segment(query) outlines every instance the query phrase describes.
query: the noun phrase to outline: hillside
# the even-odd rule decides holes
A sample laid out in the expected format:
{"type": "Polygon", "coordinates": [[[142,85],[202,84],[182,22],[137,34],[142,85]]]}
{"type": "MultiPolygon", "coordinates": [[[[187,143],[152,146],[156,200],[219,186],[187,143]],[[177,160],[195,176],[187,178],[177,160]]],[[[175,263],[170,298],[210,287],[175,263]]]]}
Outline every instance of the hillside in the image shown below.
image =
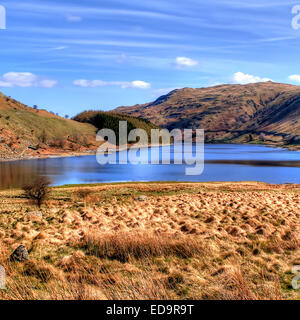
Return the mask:
{"type": "Polygon", "coordinates": [[[31,157],[47,156],[52,154],[75,153],[96,149],[95,142],[95,138],[96,128],[90,124],[85,124],[70,120],[65,119],[43,110],[33,109],[15,100],[0,93],[0,159],[17,159],[31,157]]]}
{"type": "Polygon", "coordinates": [[[244,85],[221,85],[213,87],[196,89],[190,88],[175,90],[151,103],[129,107],[121,107],[115,110],[121,113],[139,117],[151,121],[157,125],[170,129],[177,128],[202,128],[206,130],[206,141],[214,143],[220,142],[245,143],[266,143],[282,145],[299,145],[300,141],[300,86],[268,82],[244,85]]]}
{"type": "Polygon", "coordinates": [[[112,129],[116,133],[117,143],[119,140],[119,121],[127,121],[128,132],[134,129],[144,129],[147,133],[150,138],[151,136],[151,129],[155,129],[159,127],[146,120],[141,119],[131,116],[129,116],[112,112],[94,111],[85,111],[72,118],[76,121],[84,123],[89,123],[95,126],[97,129],[108,128],[112,129]]]}

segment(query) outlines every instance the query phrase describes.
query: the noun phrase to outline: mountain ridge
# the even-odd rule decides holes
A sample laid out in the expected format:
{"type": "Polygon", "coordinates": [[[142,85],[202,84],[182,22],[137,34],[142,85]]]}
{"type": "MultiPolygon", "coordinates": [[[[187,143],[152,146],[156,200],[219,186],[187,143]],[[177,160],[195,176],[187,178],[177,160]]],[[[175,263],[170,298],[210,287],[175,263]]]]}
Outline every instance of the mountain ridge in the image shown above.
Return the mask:
{"type": "Polygon", "coordinates": [[[270,81],[246,85],[228,84],[202,88],[186,88],[174,90],[150,103],[128,107],[120,107],[114,110],[121,113],[139,117],[150,121],[159,126],[169,129],[195,129],[200,128],[206,130],[206,142],[215,143],[225,142],[232,143],[261,143],[281,145],[298,145],[300,141],[300,86],[278,83],[270,81]]]}

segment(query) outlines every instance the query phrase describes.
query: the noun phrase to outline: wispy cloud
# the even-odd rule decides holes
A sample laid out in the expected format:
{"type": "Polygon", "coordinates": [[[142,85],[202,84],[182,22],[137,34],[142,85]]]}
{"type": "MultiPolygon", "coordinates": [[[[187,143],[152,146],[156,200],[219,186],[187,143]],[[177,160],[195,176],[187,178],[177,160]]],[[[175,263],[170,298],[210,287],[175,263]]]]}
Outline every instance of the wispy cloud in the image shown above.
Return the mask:
{"type": "Polygon", "coordinates": [[[79,17],[85,16],[94,17],[101,16],[130,17],[134,17],[143,19],[145,18],[150,19],[170,21],[176,21],[181,22],[188,25],[195,24],[199,24],[203,19],[196,17],[191,17],[188,19],[180,14],[172,14],[165,12],[150,10],[127,9],[105,8],[106,7],[78,6],[52,5],[50,3],[46,3],[42,4],[30,2],[22,3],[18,2],[10,2],[8,5],[9,8],[18,10],[15,14],[19,12],[26,13],[30,15],[34,14],[61,14],[61,12],[69,12],[69,15],[74,17],[81,16],[79,17]]]}
{"type": "Polygon", "coordinates": [[[67,15],[66,18],[67,21],[72,22],[80,22],[82,21],[82,17],[73,15],[67,15]]]}
{"type": "Polygon", "coordinates": [[[140,30],[136,30],[128,31],[124,30],[100,29],[74,28],[76,27],[70,28],[63,28],[55,27],[57,28],[41,27],[30,27],[26,26],[24,27],[14,28],[10,28],[11,32],[12,31],[27,33],[32,33],[53,36],[61,35],[66,36],[112,36],[119,37],[142,38],[147,38],[166,39],[173,40],[184,39],[184,35],[168,33],[164,33],[160,31],[158,32],[152,32],[140,30]]]}
{"type": "Polygon", "coordinates": [[[59,47],[50,48],[49,50],[59,51],[64,50],[68,48],[68,46],[57,46],[59,47]]]}
{"type": "Polygon", "coordinates": [[[109,86],[118,86],[124,89],[130,88],[141,89],[149,89],[151,88],[151,84],[147,82],[139,80],[131,81],[133,82],[115,81],[109,81],[95,80],[91,80],[79,79],[81,80],[76,80],[72,83],[76,86],[84,88],[93,88],[109,86]]]}
{"type": "Polygon", "coordinates": [[[254,9],[261,8],[281,7],[290,6],[294,3],[293,2],[292,0],[281,1],[283,0],[276,1],[264,0],[251,0],[251,2],[247,2],[243,0],[222,0],[223,4],[229,6],[236,8],[250,8],[254,9]]]}
{"type": "MultiPolygon", "coordinates": [[[[223,48],[230,48],[230,46],[204,46],[189,44],[182,42],[175,42],[169,43],[171,42],[153,41],[123,40],[108,40],[86,39],[66,39],[62,40],[52,39],[48,39],[44,42],[54,42],[58,43],[71,44],[83,46],[92,46],[123,47],[132,48],[165,49],[179,49],[189,51],[202,51],[200,52],[215,50],[219,50],[223,48]]],[[[237,46],[232,46],[233,49],[237,46]]],[[[42,39],[39,41],[43,41],[42,39]]]]}
{"type": "Polygon", "coordinates": [[[194,50],[198,49],[200,50],[201,48],[197,46],[192,46],[188,45],[184,46],[184,44],[179,44],[156,42],[135,41],[125,40],[96,40],[76,39],[67,39],[63,40],[54,40],[52,41],[67,43],[67,44],[71,44],[91,46],[101,46],[124,47],[147,48],[166,48],[164,49],[173,48],[179,48],[194,49],[194,50]]]}

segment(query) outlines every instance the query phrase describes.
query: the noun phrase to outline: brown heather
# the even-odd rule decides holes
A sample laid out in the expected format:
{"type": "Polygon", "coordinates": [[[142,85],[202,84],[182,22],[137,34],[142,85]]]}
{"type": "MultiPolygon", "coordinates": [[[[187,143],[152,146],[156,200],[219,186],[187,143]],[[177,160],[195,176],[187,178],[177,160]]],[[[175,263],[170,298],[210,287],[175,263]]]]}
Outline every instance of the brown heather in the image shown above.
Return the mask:
{"type": "Polygon", "coordinates": [[[291,271],[294,265],[300,265],[300,189],[299,185],[270,185],[262,183],[152,183],[131,184],[99,185],[52,188],[50,196],[43,206],[43,216],[36,215],[37,208],[21,196],[22,190],[0,191],[0,265],[5,266],[7,277],[6,290],[0,290],[0,299],[192,299],[300,299],[299,291],[293,290],[291,283],[294,276],[291,271]],[[29,251],[30,260],[24,263],[10,262],[9,256],[19,244],[25,245],[29,251]],[[139,195],[146,195],[148,199],[142,202],[137,200],[139,195]]]}

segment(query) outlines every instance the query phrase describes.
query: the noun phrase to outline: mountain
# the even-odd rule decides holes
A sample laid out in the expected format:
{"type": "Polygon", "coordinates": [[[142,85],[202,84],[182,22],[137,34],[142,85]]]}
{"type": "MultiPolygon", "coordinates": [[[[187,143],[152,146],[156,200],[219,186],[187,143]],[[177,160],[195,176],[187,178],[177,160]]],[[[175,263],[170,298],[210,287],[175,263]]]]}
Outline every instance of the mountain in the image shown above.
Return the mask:
{"type": "Polygon", "coordinates": [[[31,108],[15,100],[0,93],[0,159],[18,159],[33,156],[39,156],[72,152],[81,152],[96,148],[95,143],[95,134],[97,129],[92,124],[85,124],[62,118],[44,110],[40,110],[36,108],[31,108]]]}
{"type": "Polygon", "coordinates": [[[119,107],[115,111],[120,113],[138,117],[149,120],[159,126],[170,129],[179,128],[205,129],[207,142],[216,143],[220,142],[237,143],[266,143],[282,145],[300,145],[300,86],[267,82],[244,85],[222,85],[206,88],[195,89],[191,88],[186,88],[175,90],[166,95],[160,97],[155,101],[147,104],[128,107],[119,107]]]}

